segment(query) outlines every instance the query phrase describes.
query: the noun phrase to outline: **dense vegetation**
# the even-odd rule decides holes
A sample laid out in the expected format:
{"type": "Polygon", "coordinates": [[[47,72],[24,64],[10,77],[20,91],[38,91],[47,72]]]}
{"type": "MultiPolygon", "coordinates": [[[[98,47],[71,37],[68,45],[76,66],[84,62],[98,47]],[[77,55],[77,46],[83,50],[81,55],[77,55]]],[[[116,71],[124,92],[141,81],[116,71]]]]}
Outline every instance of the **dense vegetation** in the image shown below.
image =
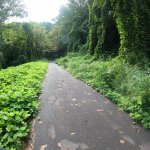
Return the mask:
{"type": "Polygon", "coordinates": [[[7,21],[10,17],[19,16],[21,17],[26,16],[27,12],[24,9],[24,7],[22,3],[22,0],[1,0],[0,3],[0,68],[6,68],[10,66],[15,66],[20,64],[38,59],[45,57],[50,58],[55,57],[58,55],[62,55],[64,52],[60,46],[58,45],[62,45],[64,39],[65,40],[65,36],[62,37],[58,39],[59,30],[57,30],[57,27],[54,27],[52,31],[53,24],[49,22],[37,23],[33,22],[15,23],[8,23],[4,22],[7,21]]]}
{"type": "Polygon", "coordinates": [[[144,72],[138,69],[138,67],[129,65],[122,59],[118,59],[117,57],[106,61],[102,60],[93,61],[93,58],[90,58],[88,55],[84,56],[80,54],[76,53],[69,53],[67,56],[61,59],[57,60],[57,63],[61,65],[78,78],[84,81],[88,84],[90,85],[102,94],[106,95],[109,98],[115,103],[116,103],[127,112],[129,112],[132,118],[140,122],[144,125],[145,128],[150,128],[150,76],[148,72],[144,72]]]}
{"type": "Polygon", "coordinates": [[[1,33],[2,37],[0,45],[0,65],[3,69],[9,66],[14,66],[27,62],[45,57],[50,58],[51,53],[56,51],[50,41],[52,41],[53,37],[52,37],[50,32],[52,27],[52,23],[48,23],[44,22],[46,23],[14,23],[4,24],[2,25],[3,29],[1,33]]]}
{"type": "Polygon", "coordinates": [[[20,149],[20,145],[23,144],[21,140],[27,136],[29,132],[29,118],[33,117],[33,115],[37,112],[38,104],[38,97],[41,91],[41,83],[44,77],[45,72],[47,68],[47,64],[49,64],[45,61],[39,61],[35,62],[32,62],[21,65],[17,67],[11,67],[7,69],[3,70],[0,71],[0,148],[4,147],[6,150],[10,150],[20,149]]]}
{"type": "Polygon", "coordinates": [[[123,59],[128,63],[132,65],[137,65],[142,68],[149,65],[150,55],[149,51],[150,43],[150,4],[149,0],[145,0],[144,2],[137,0],[123,1],[125,0],[68,0],[67,6],[63,6],[60,11],[60,15],[56,19],[56,24],[46,23],[17,23],[7,24],[3,22],[13,16],[22,16],[26,14],[19,0],[14,0],[11,4],[11,0],[3,0],[0,4],[1,8],[0,13],[0,63],[2,67],[6,67],[12,65],[20,64],[20,63],[47,56],[48,53],[50,56],[53,52],[57,52],[61,55],[65,52],[69,51],[74,52],[80,51],[83,53],[88,53],[96,59],[102,58],[105,59],[114,57],[118,56],[123,59]]]}
{"type": "MultiPolygon", "coordinates": [[[[55,24],[44,22],[46,23],[5,23],[11,17],[18,16],[22,17],[27,14],[20,0],[0,0],[0,69],[18,65],[27,62],[42,58],[51,58],[60,56],[66,53],[69,55],[57,61],[77,77],[83,80],[99,91],[107,96],[125,110],[136,120],[141,122],[146,128],[150,128],[150,71],[149,67],[150,61],[150,1],[146,0],[142,1],[138,0],[132,0],[128,1],[122,0],[68,0],[68,4],[62,7],[59,15],[56,19],[55,24]]],[[[16,149],[20,143],[20,140],[26,136],[29,130],[28,119],[33,116],[37,109],[37,96],[40,91],[40,87],[47,64],[46,62],[37,62],[35,63],[30,63],[0,71],[0,145],[2,145],[7,149],[16,149]]]]}
{"type": "Polygon", "coordinates": [[[125,110],[130,113],[133,118],[143,124],[145,128],[150,128],[150,77],[149,73],[150,53],[149,46],[150,48],[150,2],[146,0],[142,2],[138,0],[133,0],[129,1],[119,0],[69,0],[68,6],[63,8],[56,24],[57,25],[61,24],[65,25],[58,27],[68,36],[69,44],[67,44],[66,48],[68,52],[78,52],[69,54],[65,58],[58,60],[58,63],[66,68],[77,77],[88,83],[102,93],[107,96],[125,110]]]}
{"type": "Polygon", "coordinates": [[[150,4],[148,0],[145,0],[142,4],[140,1],[136,0],[127,1],[119,0],[93,0],[89,5],[89,11],[90,15],[89,22],[89,48],[89,52],[96,55],[96,57],[100,57],[101,55],[106,54],[110,56],[110,54],[118,52],[120,56],[124,58],[125,60],[131,64],[135,64],[144,65],[150,58],[149,52],[150,30],[150,24],[149,20],[150,16],[150,4]]]}
{"type": "Polygon", "coordinates": [[[83,53],[87,53],[91,55],[96,59],[102,58],[105,59],[112,57],[118,56],[124,59],[128,63],[133,65],[137,65],[142,68],[148,65],[150,58],[149,48],[150,38],[150,2],[147,0],[141,3],[140,1],[136,0],[129,1],[119,0],[88,0],[90,1],[84,0],[69,0],[67,7],[63,7],[57,21],[56,25],[60,32],[59,36],[65,35],[68,39],[68,44],[64,47],[68,51],[75,52],[80,51],[83,53]]]}

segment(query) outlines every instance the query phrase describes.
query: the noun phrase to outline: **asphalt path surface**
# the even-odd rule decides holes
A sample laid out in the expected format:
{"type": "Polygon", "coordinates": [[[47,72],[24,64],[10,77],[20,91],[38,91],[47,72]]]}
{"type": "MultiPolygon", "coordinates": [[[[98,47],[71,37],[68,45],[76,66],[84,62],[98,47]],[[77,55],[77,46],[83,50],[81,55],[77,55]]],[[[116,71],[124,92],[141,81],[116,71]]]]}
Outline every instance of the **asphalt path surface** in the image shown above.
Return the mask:
{"type": "Polygon", "coordinates": [[[144,129],[136,124],[129,116],[129,115],[119,109],[119,108],[106,98],[98,93],[90,87],[81,81],[76,79],[66,71],[54,63],[50,63],[45,79],[43,83],[43,91],[40,97],[40,101],[41,105],[40,108],[39,113],[34,122],[31,135],[32,137],[30,141],[33,150],[150,150],[150,131],[144,129]]]}

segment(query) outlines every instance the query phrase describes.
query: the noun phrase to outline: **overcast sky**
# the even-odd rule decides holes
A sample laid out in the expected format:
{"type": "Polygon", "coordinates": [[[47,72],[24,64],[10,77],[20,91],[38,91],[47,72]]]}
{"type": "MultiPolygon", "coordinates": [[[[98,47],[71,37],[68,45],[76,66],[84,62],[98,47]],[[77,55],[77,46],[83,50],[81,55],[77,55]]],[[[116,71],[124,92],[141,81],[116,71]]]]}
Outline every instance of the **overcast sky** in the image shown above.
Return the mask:
{"type": "Polygon", "coordinates": [[[47,22],[52,21],[52,19],[56,17],[59,13],[59,10],[61,6],[66,4],[67,2],[67,0],[23,0],[24,5],[25,3],[26,9],[28,12],[28,18],[20,19],[14,18],[9,20],[12,21],[29,21],[44,22],[44,21],[47,22]]]}

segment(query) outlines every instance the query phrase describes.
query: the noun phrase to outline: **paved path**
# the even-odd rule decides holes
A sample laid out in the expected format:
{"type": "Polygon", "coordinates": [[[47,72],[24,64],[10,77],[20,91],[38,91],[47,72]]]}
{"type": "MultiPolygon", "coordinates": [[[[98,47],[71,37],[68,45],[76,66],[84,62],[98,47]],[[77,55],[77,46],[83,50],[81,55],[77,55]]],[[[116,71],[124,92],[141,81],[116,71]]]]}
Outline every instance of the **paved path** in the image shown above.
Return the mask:
{"type": "Polygon", "coordinates": [[[40,98],[41,102],[41,106],[40,111],[37,118],[35,119],[35,123],[32,132],[34,150],[150,150],[150,132],[146,131],[142,128],[134,124],[133,122],[127,114],[118,110],[118,108],[107,99],[99,94],[87,85],[71,76],[70,74],[60,67],[53,63],[50,63],[46,77],[43,84],[43,92],[40,98]]]}

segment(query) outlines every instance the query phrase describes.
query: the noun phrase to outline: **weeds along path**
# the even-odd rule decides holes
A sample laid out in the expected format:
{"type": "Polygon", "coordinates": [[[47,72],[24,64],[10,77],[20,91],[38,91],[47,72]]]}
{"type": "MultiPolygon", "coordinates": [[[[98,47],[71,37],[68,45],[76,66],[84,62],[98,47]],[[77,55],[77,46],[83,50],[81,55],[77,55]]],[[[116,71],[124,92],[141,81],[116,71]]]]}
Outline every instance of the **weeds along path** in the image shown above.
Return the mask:
{"type": "Polygon", "coordinates": [[[21,150],[24,145],[26,139],[30,130],[30,121],[37,112],[38,106],[38,97],[41,92],[41,84],[44,78],[44,76],[48,66],[48,62],[46,61],[38,61],[34,62],[31,62],[14,67],[10,67],[6,69],[0,70],[0,150],[21,150]]]}
{"type": "Polygon", "coordinates": [[[30,143],[32,143],[32,149],[37,150],[150,150],[150,132],[147,130],[145,130],[132,121],[130,117],[126,113],[121,111],[117,106],[113,104],[107,99],[98,93],[90,87],[82,82],[76,79],[63,69],[54,63],[50,63],[46,77],[46,78],[43,84],[43,92],[40,98],[41,104],[40,111],[35,121],[32,131],[32,137],[30,143]]]}

